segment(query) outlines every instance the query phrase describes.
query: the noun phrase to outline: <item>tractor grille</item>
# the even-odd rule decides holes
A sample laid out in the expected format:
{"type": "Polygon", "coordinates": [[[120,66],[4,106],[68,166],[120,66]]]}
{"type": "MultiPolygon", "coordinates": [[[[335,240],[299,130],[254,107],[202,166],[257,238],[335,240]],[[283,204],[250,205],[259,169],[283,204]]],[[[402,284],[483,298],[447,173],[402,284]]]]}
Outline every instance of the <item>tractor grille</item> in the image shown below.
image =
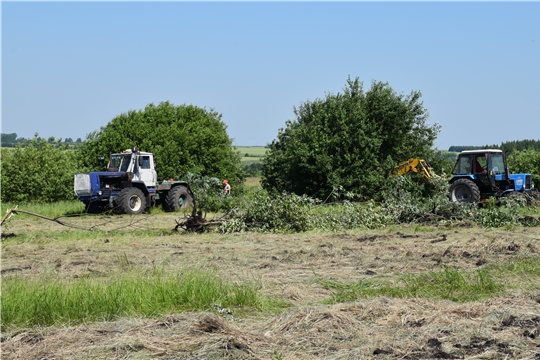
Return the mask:
{"type": "Polygon", "coordinates": [[[532,175],[526,175],[525,185],[525,189],[531,189],[532,187],[532,175]]]}
{"type": "Polygon", "coordinates": [[[88,196],[92,195],[91,187],[90,176],[91,175],[83,173],[81,174],[76,174],[74,177],[74,187],[75,195],[78,196],[88,196]]]}

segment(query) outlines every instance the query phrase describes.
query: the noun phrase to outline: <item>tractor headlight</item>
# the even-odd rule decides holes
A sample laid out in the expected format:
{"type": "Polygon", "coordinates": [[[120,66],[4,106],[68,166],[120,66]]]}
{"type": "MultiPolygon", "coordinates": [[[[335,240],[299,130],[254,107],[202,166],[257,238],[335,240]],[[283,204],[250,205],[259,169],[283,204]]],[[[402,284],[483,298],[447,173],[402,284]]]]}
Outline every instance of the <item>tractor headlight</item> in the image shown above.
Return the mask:
{"type": "Polygon", "coordinates": [[[100,197],[103,193],[100,189],[97,193],[100,197]]]}

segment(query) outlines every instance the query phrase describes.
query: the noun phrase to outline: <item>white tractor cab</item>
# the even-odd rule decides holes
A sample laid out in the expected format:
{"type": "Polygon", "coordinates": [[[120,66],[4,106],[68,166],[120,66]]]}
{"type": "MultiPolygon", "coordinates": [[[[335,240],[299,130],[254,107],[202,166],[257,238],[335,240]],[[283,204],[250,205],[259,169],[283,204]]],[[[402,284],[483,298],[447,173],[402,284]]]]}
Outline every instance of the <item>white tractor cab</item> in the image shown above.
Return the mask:
{"type": "Polygon", "coordinates": [[[133,180],[142,180],[147,187],[157,187],[157,173],[155,169],[154,154],[152,153],[138,151],[136,147],[133,150],[129,149],[121,153],[114,154],[110,154],[110,157],[107,171],[112,172],[118,172],[133,173],[133,180]]]}

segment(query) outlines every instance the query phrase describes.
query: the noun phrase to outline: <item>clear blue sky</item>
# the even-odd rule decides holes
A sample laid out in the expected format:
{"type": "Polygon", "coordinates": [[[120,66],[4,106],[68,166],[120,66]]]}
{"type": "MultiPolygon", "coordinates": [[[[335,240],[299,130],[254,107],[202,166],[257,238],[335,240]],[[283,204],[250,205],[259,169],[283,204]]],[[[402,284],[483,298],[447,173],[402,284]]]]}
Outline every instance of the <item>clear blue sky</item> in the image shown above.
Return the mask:
{"type": "Polygon", "coordinates": [[[348,76],[361,78],[367,90],[372,80],[388,82],[399,94],[419,90],[430,114],[429,123],[441,123],[443,129],[435,144],[440,150],[455,145],[482,145],[514,140],[540,139],[540,2],[448,2],[230,2],[2,2],[2,132],[30,138],[37,132],[42,137],[81,138],[105,125],[117,115],[167,100],[176,105],[185,103],[216,110],[222,114],[230,136],[238,146],[265,145],[273,140],[288,119],[294,120],[293,106],[342,91],[348,76]]]}

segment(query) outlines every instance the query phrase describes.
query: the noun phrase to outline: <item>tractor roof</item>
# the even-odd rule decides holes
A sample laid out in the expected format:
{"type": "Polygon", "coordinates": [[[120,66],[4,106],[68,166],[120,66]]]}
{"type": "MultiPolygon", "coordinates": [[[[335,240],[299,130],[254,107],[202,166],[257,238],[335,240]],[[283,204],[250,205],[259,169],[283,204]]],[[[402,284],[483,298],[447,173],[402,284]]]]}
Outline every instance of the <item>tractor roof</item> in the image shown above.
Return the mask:
{"type": "MultiPolygon", "coordinates": [[[[122,155],[135,153],[131,150],[129,149],[125,151],[120,153],[114,153],[111,155],[122,155]]],[[[137,154],[142,155],[153,155],[153,153],[148,152],[138,151],[137,154]]]]}
{"type": "Polygon", "coordinates": [[[492,153],[502,153],[502,150],[498,149],[481,149],[479,150],[466,150],[461,152],[460,154],[475,154],[492,153]]]}

